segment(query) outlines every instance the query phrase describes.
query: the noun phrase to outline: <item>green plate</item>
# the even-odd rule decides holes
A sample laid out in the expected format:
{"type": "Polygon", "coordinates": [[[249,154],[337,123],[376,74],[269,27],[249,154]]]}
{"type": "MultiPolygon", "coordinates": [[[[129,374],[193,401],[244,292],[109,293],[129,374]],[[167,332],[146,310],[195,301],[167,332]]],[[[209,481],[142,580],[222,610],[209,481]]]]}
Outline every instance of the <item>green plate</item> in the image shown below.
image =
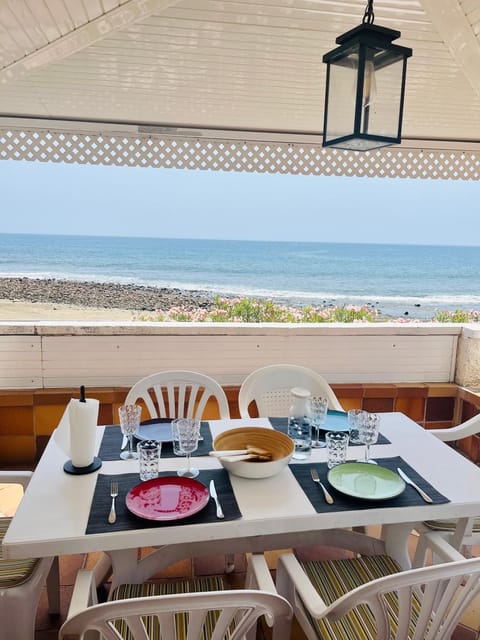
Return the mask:
{"type": "Polygon", "coordinates": [[[335,466],[329,470],[327,478],[330,484],[337,490],[346,495],[357,498],[372,500],[381,500],[394,497],[402,493],[405,489],[405,483],[397,473],[379,465],[360,462],[349,462],[335,466]]]}

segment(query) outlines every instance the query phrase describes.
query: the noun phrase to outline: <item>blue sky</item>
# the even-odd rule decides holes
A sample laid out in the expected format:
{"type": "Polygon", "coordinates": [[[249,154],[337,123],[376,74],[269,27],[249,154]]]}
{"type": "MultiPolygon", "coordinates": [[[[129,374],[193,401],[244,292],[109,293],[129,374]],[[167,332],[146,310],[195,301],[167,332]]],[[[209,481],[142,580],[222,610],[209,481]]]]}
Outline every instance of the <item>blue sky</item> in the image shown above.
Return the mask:
{"type": "Polygon", "coordinates": [[[1,209],[1,233],[39,233],[265,240],[285,240],[329,242],[480,245],[480,222],[478,211],[480,188],[479,182],[405,179],[299,176],[76,165],[0,160],[1,209]]]}

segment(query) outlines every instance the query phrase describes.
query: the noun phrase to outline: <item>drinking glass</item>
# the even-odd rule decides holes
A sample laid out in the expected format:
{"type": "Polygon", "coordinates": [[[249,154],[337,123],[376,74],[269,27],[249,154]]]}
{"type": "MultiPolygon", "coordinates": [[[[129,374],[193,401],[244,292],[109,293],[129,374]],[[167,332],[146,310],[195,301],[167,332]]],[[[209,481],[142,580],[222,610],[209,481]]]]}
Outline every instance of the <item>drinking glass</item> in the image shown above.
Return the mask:
{"type": "Polygon", "coordinates": [[[139,461],[139,472],[140,480],[144,481],[157,478],[159,474],[159,464],[160,460],[162,443],[154,440],[144,440],[137,444],[137,450],[139,461]]]}
{"type": "Polygon", "coordinates": [[[363,420],[359,425],[359,439],[365,446],[365,456],[363,462],[373,464],[377,464],[375,461],[370,459],[370,446],[376,443],[378,438],[379,432],[380,416],[376,414],[367,413],[363,420]]]}
{"type": "Polygon", "coordinates": [[[178,470],[177,475],[184,477],[194,478],[199,475],[199,470],[191,466],[191,453],[197,449],[200,432],[200,420],[196,419],[178,419],[176,424],[178,432],[179,442],[180,449],[186,454],[186,467],[178,470]]]}
{"type": "Polygon", "coordinates": [[[349,436],[347,432],[329,432],[325,435],[327,451],[327,465],[329,469],[337,465],[345,463],[347,459],[349,436]]]}
{"type": "Polygon", "coordinates": [[[171,421],[172,437],[172,445],[173,453],[177,456],[185,456],[184,452],[180,449],[179,440],[178,429],[177,424],[179,419],[174,419],[171,421]]]}
{"type": "Polygon", "coordinates": [[[320,429],[325,422],[328,408],[328,399],[321,397],[311,397],[311,406],[312,424],[315,429],[315,438],[312,442],[312,448],[322,448],[326,446],[325,442],[320,440],[320,429]]]}
{"type": "Polygon", "coordinates": [[[359,425],[365,418],[369,413],[361,409],[350,409],[347,414],[347,419],[349,427],[350,443],[353,444],[360,444],[362,443],[359,437],[359,425]]]}
{"type": "Polygon", "coordinates": [[[140,405],[132,404],[120,406],[119,411],[120,425],[122,434],[127,436],[129,441],[129,449],[120,453],[120,458],[125,459],[138,459],[138,454],[133,449],[133,436],[137,433],[139,428],[142,409],[140,405]]]}

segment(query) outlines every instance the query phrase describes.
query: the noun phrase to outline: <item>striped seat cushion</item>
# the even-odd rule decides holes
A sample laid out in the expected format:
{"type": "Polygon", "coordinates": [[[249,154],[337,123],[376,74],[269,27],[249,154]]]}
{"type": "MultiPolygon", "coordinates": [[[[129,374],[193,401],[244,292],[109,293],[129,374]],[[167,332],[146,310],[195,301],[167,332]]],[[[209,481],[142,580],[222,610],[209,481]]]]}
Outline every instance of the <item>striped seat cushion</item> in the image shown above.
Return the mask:
{"type": "MultiPolygon", "coordinates": [[[[319,562],[315,561],[305,561],[301,563],[310,580],[326,604],[331,604],[341,596],[355,588],[378,578],[397,573],[401,570],[395,561],[387,556],[365,556],[363,557],[319,562]]],[[[331,622],[326,619],[315,619],[310,616],[310,622],[316,630],[319,637],[323,639],[346,640],[376,640],[376,626],[374,617],[370,608],[363,603],[335,622],[331,622]]],[[[385,597],[391,626],[394,631],[398,624],[398,603],[396,594],[388,593],[385,597]]],[[[415,598],[413,624],[420,605],[415,598]]]]}
{"type": "MultiPolygon", "coordinates": [[[[458,521],[455,519],[446,519],[444,520],[433,520],[425,521],[424,524],[431,529],[439,531],[445,531],[452,532],[455,530],[458,521]]],[[[475,533],[480,533],[480,517],[475,517],[472,531],[475,533]]]]}
{"type": "Polygon", "coordinates": [[[0,589],[15,587],[27,581],[32,573],[38,561],[35,559],[28,559],[8,560],[3,557],[2,548],[2,542],[11,520],[10,518],[0,518],[0,589]]]}
{"type": "MultiPolygon", "coordinates": [[[[133,584],[124,584],[115,589],[110,599],[117,600],[132,598],[185,593],[190,593],[210,591],[222,591],[226,588],[221,577],[205,577],[174,582],[133,584]]],[[[206,616],[201,640],[209,640],[212,636],[215,625],[219,615],[219,611],[210,611],[206,616]]],[[[151,640],[160,639],[160,634],[157,617],[152,616],[144,616],[143,620],[151,640]]],[[[187,614],[180,613],[175,616],[176,634],[177,640],[186,639],[187,624],[187,614]]],[[[115,626],[124,640],[130,640],[131,635],[124,621],[116,620],[115,626]]]]}

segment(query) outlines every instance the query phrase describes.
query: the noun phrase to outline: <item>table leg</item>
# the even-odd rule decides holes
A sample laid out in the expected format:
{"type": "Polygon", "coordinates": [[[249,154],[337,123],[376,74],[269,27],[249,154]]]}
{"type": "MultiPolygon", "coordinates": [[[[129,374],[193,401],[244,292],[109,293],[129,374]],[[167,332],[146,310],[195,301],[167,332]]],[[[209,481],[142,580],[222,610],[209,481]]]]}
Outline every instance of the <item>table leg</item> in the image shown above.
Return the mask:
{"type": "Polygon", "coordinates": [[[451,537],[450,542],[454,548],[461,552],[464,538],[472,534],[474,521],[473,518],[459,518],[457,522],[456,528],[451,537]]]}
{"type": "Polygon", "coordinates": [[[408,547],[409,536],[411,532],[415,527],[415,523],[408,523],[404,524],[398,524],[384,525],[382,528],[382,536],[381,536],[385,543],[386,553],[397,561],[404,570],[412,568],[412,564],[410,559],[408,547]]]}
{"type": "Polygon", "coordinates": [[[136,582],[136,575],[138,564],[138,557],[139,553],[137,548],[127,549],[109,551],[108,554],[111,558],[112,566],[111,590],[124,583],[132,583],[136,582]]]}

